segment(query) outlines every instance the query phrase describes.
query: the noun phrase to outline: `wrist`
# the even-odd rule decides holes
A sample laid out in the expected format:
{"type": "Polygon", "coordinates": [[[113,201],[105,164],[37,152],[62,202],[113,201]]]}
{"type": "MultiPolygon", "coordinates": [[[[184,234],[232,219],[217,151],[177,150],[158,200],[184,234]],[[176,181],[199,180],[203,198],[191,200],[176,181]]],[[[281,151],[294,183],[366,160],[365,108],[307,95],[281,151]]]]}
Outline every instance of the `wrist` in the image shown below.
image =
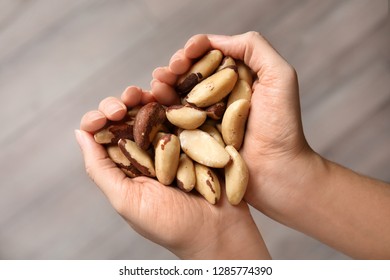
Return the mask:
{"type": "Polygon", "coordinates": [[[213,228],[213,234],[209,235],[204,238],[200,236],[189,246],[172,252],[182,259],[202,259],[206,260],[227,259],[269,259],[271,258],[265,244],[257,227],[249,213],[247,218],[232,224],[230,224],[222,228],[217,225],[215,231],[213,228]]]}
{"type": "Polygon", "coordinates": [[[318,181],[323,179],[322,177],[326,168],[326,160],[312,150],[309,146],[304,146],[301,151],[293,157],[288,157],[266,160],[259,168],[250,171],[250,178],[249,187],[245,199],[250,204],[257,209],[273,219],[285,225],[292,226],[292,220],[297,217],[302,217],[296,214],[301,213],[303,205],[306,205],[308,200],[319,195],[316,186],[318,181]]]}

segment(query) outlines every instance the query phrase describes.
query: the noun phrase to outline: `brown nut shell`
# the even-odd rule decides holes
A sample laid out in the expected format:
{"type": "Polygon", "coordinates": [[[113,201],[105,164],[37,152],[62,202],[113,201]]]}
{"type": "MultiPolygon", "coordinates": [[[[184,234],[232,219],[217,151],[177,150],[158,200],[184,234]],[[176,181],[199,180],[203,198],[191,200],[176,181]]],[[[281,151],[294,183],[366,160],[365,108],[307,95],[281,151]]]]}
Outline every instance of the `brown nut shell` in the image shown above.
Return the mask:
{"type": "Polygon", "coordinates": [[[216,175],[212,169],[201,164],[195,163],[196,182],[195,189],[211,204],[215,204],[219,201],[221,194],[221,189],[218,177],[216,175]]]}
{"type": "Polygon", "coordinates": [[[165,185],[170,185],[173,181],[175,179],[179,162],[180,152],[180,143],[178,137],[172,134],[158,133],[156,136],[154,141],[155,145],[155,166],[156,176],[159,182],[165,185]]]}
{"type": "Polygon", "coordinates": [[[180,133],[179,137],[182,150],[192,159],[197,162],[209,167],[219,168],[223,168],[230,160],[230,156],[222,146],[211,136],[207,133],[198,129],[194,130],[184,130],[180,133]]]}
{"type": "Polygon", "coordinates": [[[218,120],[222,118],[224,113],[226,109],[226,102],[222,101],[221,101],[219,102],[218,102],[213,105],[212,105],[205,110],[208,117],[215,120],[218,120]]]}
{"type": "Polygon", "coordinates": [[[123,154],[128,158],[132,165],[140,171],[144,175],[150,177],[156,177],[155,167],[154,169],[154,163],[148,152],[140,148],[135,142],[128,139],[119,139],[118,145],[123,154]]]}
{"type": "Polygon", "coordinates": [[[195,129],[203,124],[207,117],[206,112],[198,108],[194,107],[190,105],[174,105],[167,108],[166,112],[166,116],[169,122],[178,127],[184,129],[195,129]]]}
{"type": "Polygon", "coordinates": [[[94,134],[94,138],[97,143],[100,144],[115,144],[122,138],[133,139],[133,126],[127,123],[120,123],[116,124],[112,124],[100,130],[94,134]]]}
{"type": "Polygon", "coordinates": [[[232,145],[238,150],[240,149],[243,142],[245,130],[245,126],[249,113],[250,106],[250,102],[244,99],[239,99],[231,104],[226,110],[223,119],[222,118],[221,130],[224,142],[228,145],[232,145]]]}
{"type": "Polygon", "coordinates": [[[227,57],[224,57],[220,65],[217,69],[216,71],[219,71],[227,67],[237,66],[236,65],[235,60],[231,57],[229,56],[225,56],[227,57]]]}
{"type": "Polygon", "coordinates": [[[177,186],[182,190],[186,192],[190,191],[195,187],[196,181],[195,169],[193,161],[184,153],[181,153],[179,163],[176,176],[177,186]]]}
{"type": "Polygon", "coordinates": [[[210,76],[195,86],[188,94],[186,98],[187,102],[201,108],[210,106],[220,101],[231,92],[237,80],[238,75],[235,69],[229,67],[221,70],[210,76]]]}
{"type": "Polygon", "coordinates": [[[223,55],[221,51],[217,50],[211,50],[192,66],[187,73],[179,77],[176,88],[179,94],[183,94],[187,93],[197,84],[204,79],[211,75],[217,68],[222,61],[223,55]]]}
{"type": "Polygon", "coordinates": [[[244,161],[241,156],[238,152],[234,147],[229,145],[229,146],[224,147],[229,154],[232,160],[229,164],[225,166],[225,187],[228,200],[230,204],[235,205],[239,204],[243,197],[246,191],[249,179],[249,174],[248,169],[244,161]]]}
{"type": "Polygon", "coordinates": [[[137,176],[142,176],[142,173],[132,165],[128,158],[123,154],[118,145],[111,145],[106,147],[106,148],[108,155],[114,163],[116,163],[119,168],[128,176],[132,178],[139,177],[137,176]]]}
{"type": "Polygon", "coordinates": [[[134,126],[133,130],[134,140],[141,149],[146,150],[148,149],[150,145],[158,131],[162,130],[163,124],[166,120],[166,116],[164,107],[160,104],[156,102],[152,102],[143,106],[138,112],[135,118],[134,126]]]}

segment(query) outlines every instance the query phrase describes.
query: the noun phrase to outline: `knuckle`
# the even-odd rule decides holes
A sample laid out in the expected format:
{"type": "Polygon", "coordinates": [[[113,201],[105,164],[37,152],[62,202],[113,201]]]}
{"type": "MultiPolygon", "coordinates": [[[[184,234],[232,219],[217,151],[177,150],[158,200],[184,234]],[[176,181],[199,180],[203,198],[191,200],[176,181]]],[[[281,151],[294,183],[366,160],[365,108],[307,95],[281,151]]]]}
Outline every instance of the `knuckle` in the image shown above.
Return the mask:
{"type": "Polygon", "coordinates": [[[245,33],[246,37],[250,40],[255,40],[261,38],[262,38],[262,36],[259,32],[255,31],[247,31],[249,32],[245,33]]]}

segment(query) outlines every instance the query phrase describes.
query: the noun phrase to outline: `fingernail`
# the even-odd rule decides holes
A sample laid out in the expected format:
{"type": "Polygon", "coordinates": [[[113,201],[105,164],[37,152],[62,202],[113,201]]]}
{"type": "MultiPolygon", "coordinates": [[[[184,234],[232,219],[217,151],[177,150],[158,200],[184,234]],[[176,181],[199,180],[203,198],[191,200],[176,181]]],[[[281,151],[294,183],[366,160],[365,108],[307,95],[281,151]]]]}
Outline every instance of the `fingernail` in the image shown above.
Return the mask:
{"type": "Polygon", "coordinates": [[[97,111],[92,111],[94,112],[90,112],[88,115],[90,122],[93,122],[98,121],[102,119],[105,119],[105,117],[101,112],[97,111]]]}
{"type": "Polygon", "coordinates": [[[217,35],[211,34],[209,35],[208,36],[209,40],[214,42],[216,43],[220,43],[225,42],[228,38],[228,36],[222,35],[217,35]]]}
{"type": "Polygon", "coordinates": [[[188,48],[189,47],[194,43],[194,39],[189,39],[185,45],[184,48],[188,48]]]}
{"type": "Polygon", "coordinates": [[[82,148],[83,142],[83,140],[84,142],[82,133],[79,129],[75,129],[74,131],[76,139],[80,147],[81,148],[82,148]]]}
{"type": "Polygon", "coordinates": [[[120,104],[116,102],[110,102],[107,106],[108,111],[113,115],[123,110],[125,110],[125,108],[120,104]]]}
{"type": "Polygon", "coordinates": [[[153,88],[157,81],[158,83],[158,80],[156,79],[152,79],[150,83],[150,87],[153,88]]]}

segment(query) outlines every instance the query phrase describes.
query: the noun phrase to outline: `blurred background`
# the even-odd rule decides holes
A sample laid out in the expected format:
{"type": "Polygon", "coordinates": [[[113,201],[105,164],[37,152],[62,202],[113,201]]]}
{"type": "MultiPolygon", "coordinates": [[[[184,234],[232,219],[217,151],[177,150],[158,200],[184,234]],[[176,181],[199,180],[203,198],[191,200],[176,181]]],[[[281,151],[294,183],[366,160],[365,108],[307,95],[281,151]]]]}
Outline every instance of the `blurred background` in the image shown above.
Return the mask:
{"type": "MultiPolygon", "coordinates": [[[[74,129],[78,128],[80,118],[86,111],[97,108],[99,101],[108,96],[119,96],[127,85],[138,85],[148,90],[153,69],[167,64],[172,54],[184,45],[190,36],[199,33],[237,34],[251,30],[260,31],[296,69],[300,80],[301,103],[305,133],[311,146],[322,155],[361,173],[390,182],[390,45],[388,19],[388,0],[245,0],[173,1],[143,0],[0,0],[0,117],[2,130],[0,136],[0,259],[176,259],[172,253],[136,234],[113,209],[103,195],[85,174],[82,158],[74,137],[74,129]]],[[[271,220],[260,213],[252,211],[273,257],[277,259],[344,259],[348,257],[309,237],[271,220]]]]}

